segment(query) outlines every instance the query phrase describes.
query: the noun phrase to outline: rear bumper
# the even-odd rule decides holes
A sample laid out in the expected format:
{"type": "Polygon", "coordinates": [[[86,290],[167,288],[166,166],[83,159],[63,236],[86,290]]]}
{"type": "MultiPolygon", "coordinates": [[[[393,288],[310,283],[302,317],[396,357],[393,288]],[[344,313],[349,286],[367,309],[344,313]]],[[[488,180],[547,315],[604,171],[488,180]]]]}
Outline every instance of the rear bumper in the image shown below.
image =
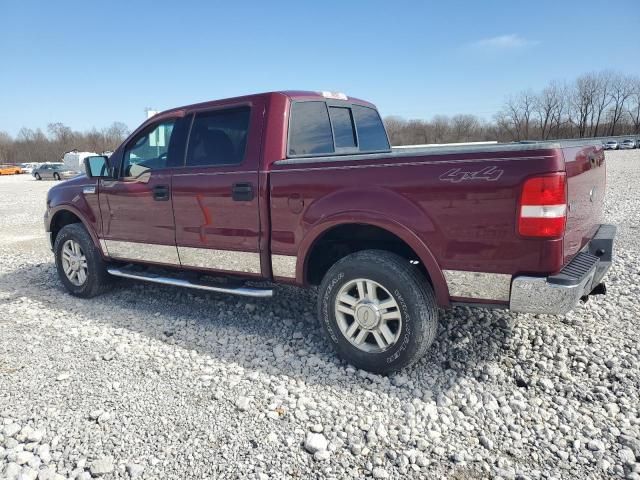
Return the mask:
{"type": "Polygon", "coordinates": [[[561,315],[567,313],[573,309],[581,298],[590,294],[601,281],[612,264],[613,256],[613,243],[616,231],[616,227],[612,225],[601,225],[595,236],[558,274],[547,277],[517,276],[512,279],[509,307],[511,311],[518,312],[561,315]]]}

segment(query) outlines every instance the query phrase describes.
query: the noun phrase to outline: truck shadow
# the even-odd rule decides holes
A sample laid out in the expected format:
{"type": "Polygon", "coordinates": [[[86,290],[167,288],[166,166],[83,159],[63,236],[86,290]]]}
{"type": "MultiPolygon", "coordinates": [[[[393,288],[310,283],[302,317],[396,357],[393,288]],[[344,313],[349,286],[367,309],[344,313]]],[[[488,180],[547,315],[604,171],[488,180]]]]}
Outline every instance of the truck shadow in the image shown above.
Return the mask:
{"type": "MultiPolygon", "coordinates": [[[[440,312],[440,323],[437,337],[427,355],[415,365],[402,371],[398,377],[392,378],[356,371],[337,358],[331,346],[324,337],[315,315],[315,291],[278,285],[273,299],[249,299],[125,280],[118,281],[113,291],[89,300],[75,298],[66,293],[58,278],[53,262],[26,266],[0,276],[0,300],[6,302],[25,296],[62,316],[75,315],[81,320],[132,331],[154,340],[197,352],[223,362],[233,362],[247,369],[259,369],[270,375],[286,375],[312,384],[316,382],[354,385],[371,390],[377,384],[390,382],[398,387],[395,391],[399,397],[437,396],[468,380],[486,381],[491,377],[494,363],[500,363],[505,355],[511,357],[514,317],[506,312],[461,308],[440,312]]],[[[514,377],[514,382],[521,386],[518,378],[514,377]]]]}

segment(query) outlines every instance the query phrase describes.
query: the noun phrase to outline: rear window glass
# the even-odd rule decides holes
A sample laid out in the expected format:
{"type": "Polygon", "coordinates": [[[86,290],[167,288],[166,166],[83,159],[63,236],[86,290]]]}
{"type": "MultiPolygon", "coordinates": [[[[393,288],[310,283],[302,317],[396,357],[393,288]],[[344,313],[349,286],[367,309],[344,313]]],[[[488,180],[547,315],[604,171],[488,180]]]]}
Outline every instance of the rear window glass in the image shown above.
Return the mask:
{"type": "Polygon", "coordinates": [[[349,108],[337,107],[330,107],[329,109],[331,121],[335,137],[335,145],[336,149],[341,148],[354,148],[356,145],[356,138],[351,111],[349,108]]]}
{"type": "Polygon", "coordinates": [[[359,142],[359,151],[370,151],[389,150],[389,145],[384,127],[377,111],[371,108],[355,105],[353,105],[353,113],[357,129],[359,142]]]}
{"type": "Polygon", "coordinates": [[[302,102],[298,103],[294,103],[291,109],[289,149],[289,155],[307,155],[333,153],[334,149],[333,144],[333,140],[327,107],[324,102],[302,102]]]}

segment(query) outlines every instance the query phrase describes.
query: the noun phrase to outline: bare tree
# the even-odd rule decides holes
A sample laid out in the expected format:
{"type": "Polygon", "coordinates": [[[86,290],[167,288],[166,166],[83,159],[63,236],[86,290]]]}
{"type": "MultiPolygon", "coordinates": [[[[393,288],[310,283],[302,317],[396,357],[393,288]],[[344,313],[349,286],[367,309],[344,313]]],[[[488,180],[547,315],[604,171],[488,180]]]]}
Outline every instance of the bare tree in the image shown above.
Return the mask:
{"type": "Polygon", "coordinates": [[[536,101],[534,93],[530,91],[525,91],[518,95],[510,97],[505,104],[503,108],[496,116],[496,122],[509,132],[513,140],[519,141],[528,139],[530,135],[531,119],[536,101]]]}
{"type": "Polygon", "coordinates": [[[0,131],[0,163],[8,163],[13,161],[13,141],[10,135],[4,131],[0,131]]]}
{"type": "Polygon", "coordinates": [[[129,133],[129,129],[124,123],[120,122],[114,122],[111,126],[102,131],[103,133],[105,141],[105,146],[104,150],[115,150],[120,143],[127,137],[129,133]]]}
{"type": "Polygon", "coordinates": [[[82,133],[74,131],[69,127],[59,122],[48,124],[47,130],[49,135],[45,134],[42,130],[23,127],[14,138],[4,132],[0,132],[0,162],[19,163],[58,161],[62,159],[65,152],[72,150],[94,151],[99,153],[109,150],[113,150],[128,136],[128,129],[126,125],[120,122],[115,122],[110,126],[100,131],[94,128],[88,132],[82,133]]]}
{"type": "Polygon", "coordinates": [[[555,119],[556,125],[561,115],[559,112],[562,101],[562,91],[560,86],[556,83],[552,83],[547,87],[535,98],[534,111],[537,118],[537,126],[541,138],[545,140],[549,138],[555,119]]]}
{"type": "Polygon", "coordinates": [[[592,116],[594,101],[598,91],[598,81],[592,74],[587,74],[579,77],[576,81],[572,97],[572,122],[577,126],[579,138],[586,137],[589,126],[589,121],[592,116]]]}
{"type": "Polygon", "coordinates": [[[627,110],[631,122],[633,127],[633,134],[640,134],[640,78],[634,78],[632,82],[632,94],[629,98],[629,102],[627,110]]]}
{"type": "Polygon", "coordinates": [[[635,91],[633,89],[634,85],[632,80],[630,77],[622,75],[615,75],[612,80],[610,97],[612,106],[610,110],[610,135],[614,135],[618,124],[625,110],[625,104],[635,91]]]}
{"type": "Polygon", "coordinates": [[[613,75],[611,71],[605,71],[595,75],[596,89],[593,99],[593,103],[591,113],[591,119],[592,137],[598,137],[600,125],[604,117],[605,112],[611,103],[611,91],[613,75]]]}
{"type": "Polygon", "coordinates": [[[451,120],[451,127],[452,131],[451,136],[451,141],[456,142],[466,142],[476,138],[480,127],[480,121],[475,115],[460,114],[452,117],[451,120]]]}

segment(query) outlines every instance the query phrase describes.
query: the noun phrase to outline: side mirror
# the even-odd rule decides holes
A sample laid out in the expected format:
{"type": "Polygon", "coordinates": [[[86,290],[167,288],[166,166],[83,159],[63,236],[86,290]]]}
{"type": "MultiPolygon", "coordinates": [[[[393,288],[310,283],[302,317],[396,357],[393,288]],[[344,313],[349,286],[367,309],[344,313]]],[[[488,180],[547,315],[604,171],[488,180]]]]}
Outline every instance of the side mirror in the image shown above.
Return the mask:
{"type": "Polygon", "coordinates": [[[88,178],[111,178],[108,162],[108,157],[104,156],[91,156],[85,158],[83,162],[84,164],[85,172],[88,178]]]}

